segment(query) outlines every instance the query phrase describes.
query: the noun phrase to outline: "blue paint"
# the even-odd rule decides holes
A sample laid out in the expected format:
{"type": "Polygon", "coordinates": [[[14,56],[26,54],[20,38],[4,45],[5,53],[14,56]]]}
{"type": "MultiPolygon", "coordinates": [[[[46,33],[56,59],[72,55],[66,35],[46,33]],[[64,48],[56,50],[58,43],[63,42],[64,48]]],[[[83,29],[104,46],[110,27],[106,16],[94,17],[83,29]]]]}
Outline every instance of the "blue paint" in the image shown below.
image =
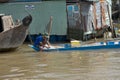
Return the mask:
{"type": "Polygon", "coordinates": [[[104,45],[104,42],[100,42],[101,45],[104,45]]]}
{"type": "Polygon", "coordinates": [[[109,41],[105,44],[110,45],[114,45],[114,42],[113,41],[109,41]]]}
{"type": "Polygon", "coordinates": [[[33,45],[27,45],[36,51],[40,51],[40,48],[36,47],[33,45]]]}
{"type": "Polygon", "coordinates": [[[64,44],[64,48],[71,48],[71,45],[69,44],[64,44]]]}
{"type": "MultiPolygon", "coordinates": [[[[93,50],[106,49],[115,49],[120,48],[120,44],[114,45],[101,45],[95,46],[91,46],[77,47],[68,47],[68,43],[67,46],[66,44],[64,48],[51,49],[43,50],[46,51],[69,51],[82,50],[93,50]]],[[[35,51],[41,51],[35,47],[33,45],[29,47],[33,48],[35,51]]]]}

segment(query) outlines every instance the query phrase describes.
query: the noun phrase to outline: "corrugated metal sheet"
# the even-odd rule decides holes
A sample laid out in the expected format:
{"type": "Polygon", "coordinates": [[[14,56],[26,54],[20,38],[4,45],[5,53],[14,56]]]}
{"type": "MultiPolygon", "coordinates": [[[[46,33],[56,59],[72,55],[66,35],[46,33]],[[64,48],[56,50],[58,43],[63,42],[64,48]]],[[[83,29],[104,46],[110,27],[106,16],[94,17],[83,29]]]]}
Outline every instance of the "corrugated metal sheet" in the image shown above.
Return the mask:
{"type": "Polygon", "coordinates": [[[87,3],[85,4],[81,4],[81,12],[82,20],[83,24],[82,22],[83,26],[82,27],[84,28],[84,32],[90,32],[91,31],[92,33],[93,29],[93,26],[92,28],[93,24],[92,26],[93,22],[93,6],[91,4],[87,3]]]}
{"type": "MultiPolygon", "coordinates": [[[[88,34],[92,34],[95,30],[99,30],[103,28],[104,27],[106,27],[106,25],[110,26],[110,23],[108,11],[111,11],[109,10],[108,10],[107,5],[111,5],[106,1],[97,1],[99,2],[94,2],[93,4],[86,2],[80,2],[80,4],[67,5],[68,17],[68,22],[69,26],[68,27],[70,31],[67,32],[69,32],[70,36],[71,37],[75,37],[70,35],[77,35],[82,32],[84,32],[82,33],[86,35],[88,34]],[[80,15],[76,18],[75,19],[74,13],[76,13],[77,12],[77,15],[80,15]],[[74,10],[75,6],[78,7],[78,11],[77,11],[74,10]],[[73,33],[74,32],[73,29],[74,30],[78,31],[79,32],[75,33],[77,32],[73,33]],[[76,24],[77,23],[79,24],[76,24]],[[78,30],[79,28],[79,31],[78,30]]],[[[81,37],[84,35],[79,35],[81,37]]],[[[77,37],[76,38],[77,40],[77,37]]]]}
{"type": "Polygon", "coordinates": [[[79,9],[77,5],[69,5],[67,6],[68,14],[68,22],[69,20],[68,24],[69,22],[69,27],[73,28],[72,27],[80,28],[81,27],[77,26],[77,24],[80,25],[80,16],[79,9]]]}
{"type": "Polygon", "coordinates": [[[80,18],[80,12],[79,8],[77,4],[73,4],[75,5],[69,5],[67,6],[68,20],[68,37],[70,38],[77,39],[81,39],[83,38],[79,35],[83,35],[83,30],[82,32],[83,28],[84,27],[80,27],[81,25],[81,18],[80,20],[81,16],[80,18]]]}

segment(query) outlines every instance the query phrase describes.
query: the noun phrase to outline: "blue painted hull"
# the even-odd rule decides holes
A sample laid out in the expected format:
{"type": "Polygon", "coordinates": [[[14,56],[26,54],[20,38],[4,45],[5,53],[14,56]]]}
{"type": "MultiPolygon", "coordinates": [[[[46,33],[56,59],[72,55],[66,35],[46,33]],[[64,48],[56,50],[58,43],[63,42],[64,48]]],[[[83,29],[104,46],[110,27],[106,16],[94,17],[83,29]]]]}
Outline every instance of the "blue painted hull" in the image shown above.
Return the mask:
{"type": "MultiPolygon", "coordinates": [[[[94,50],[107,49],[115,49],[120,48],[120,44],[116,45],[104,45],[90,46],[78,47],[74,47],[62,48],[48,49],[42,50],[45,51],[49,51],[47,52],[52,51],[74,51],[79,50],[77,51],[82,50],[94,50]]],[[[34,49],[36,51],[40,51],[40,49],[32,45],[30,47],[34,49]]]]}

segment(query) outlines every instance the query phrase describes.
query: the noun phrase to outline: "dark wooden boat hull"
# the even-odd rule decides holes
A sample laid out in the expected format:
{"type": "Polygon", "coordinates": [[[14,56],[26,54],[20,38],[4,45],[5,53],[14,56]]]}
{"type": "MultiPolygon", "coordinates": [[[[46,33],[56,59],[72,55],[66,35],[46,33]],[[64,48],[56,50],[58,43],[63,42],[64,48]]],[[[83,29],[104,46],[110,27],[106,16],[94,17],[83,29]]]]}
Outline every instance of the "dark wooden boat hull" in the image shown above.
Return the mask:
{"type": "Polygon", "coordinates": [[[10,1],[8,0],[0,0],[0,3],[4,3],[10,1]]]}
{"type": "Polygon", "coordinates": [[[27,35],[28,30],[29,26],[30,22],[31,24],[32,18],[31,16],[27,17],[29,16],[25,17],[22,21],[25,21],[21,23],[23,24],[20,24],[20,25],[10,29],[10,30],[5,31],[0,33],[0,51],[4,51],[11,50],[15,49],[22,45],[27,35]]]}
{"type": "Polygon", "coordinates": [[[4,50],[7,49],[5,50],[16,48],[20,46],[24,41],[26,37],[27,33],[27,31],[28,27],[21,25],[5,32],[1,33],[0,36],[1,37],[0,40],[0,51],[3,50],[4,50]]]}

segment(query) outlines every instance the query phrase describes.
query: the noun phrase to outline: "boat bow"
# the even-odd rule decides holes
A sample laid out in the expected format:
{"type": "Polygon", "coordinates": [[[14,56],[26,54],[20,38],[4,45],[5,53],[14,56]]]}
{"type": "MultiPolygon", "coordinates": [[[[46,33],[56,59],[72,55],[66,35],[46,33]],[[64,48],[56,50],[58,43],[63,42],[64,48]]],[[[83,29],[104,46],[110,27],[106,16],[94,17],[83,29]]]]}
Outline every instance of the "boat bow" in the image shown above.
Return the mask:
{"type": "Polygon", "coordinates": [[[32,21],[32,16],[30,15],[26,16],[22,21],[23,25],[25,26],[29,26],[32,21]]]}

